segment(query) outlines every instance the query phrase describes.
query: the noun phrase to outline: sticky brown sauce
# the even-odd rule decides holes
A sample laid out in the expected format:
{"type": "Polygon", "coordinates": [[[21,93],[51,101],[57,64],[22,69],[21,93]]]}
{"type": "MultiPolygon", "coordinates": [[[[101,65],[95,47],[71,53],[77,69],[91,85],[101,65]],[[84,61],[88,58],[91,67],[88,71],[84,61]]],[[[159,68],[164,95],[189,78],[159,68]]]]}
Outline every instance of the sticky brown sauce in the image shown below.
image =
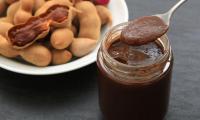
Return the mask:
{"type": "Polygon", "coordinates": [[[138,46],[135,46],[127,44],[119,40],[118,40],[111,44],[112,45],[108,48],[108,52],[110,55],[112,57],[118,61],[125,64],[132,65],[140,63],[144,63],[151,62],[155,60],[163,55],[163,49],[155,42],[150,42],[150,43],[138,46]]]}
{"type": "Polygon", "coordinates": [[[128,26],[123,29],[121,35],[121,40],[126,43],[128,44],[135,45],[140,45],[145,44],[149,42],[151,42],[155,40],[160,37],[166,33],[168,29],[168,25],[166,25],[164,21],[158,17],[156,16],[147,16],[136,19],[130,22],[128,26]]]}

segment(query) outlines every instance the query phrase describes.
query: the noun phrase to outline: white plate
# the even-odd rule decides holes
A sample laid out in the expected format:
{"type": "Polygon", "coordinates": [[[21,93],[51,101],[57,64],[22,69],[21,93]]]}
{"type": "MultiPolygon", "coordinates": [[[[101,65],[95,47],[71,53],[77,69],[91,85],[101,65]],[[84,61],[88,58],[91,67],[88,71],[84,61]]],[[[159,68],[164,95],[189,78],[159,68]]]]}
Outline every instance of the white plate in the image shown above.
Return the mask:
{"type": "MultiPolygon", "coordinates": [[[[62,65],[43,67],[37,67],[19,62],[11,59],[6,58],[2,56],[0,56],[0,67],[5,69],[11,71],[18,73],[30,75],[49,75],[62,73],[67,72],[81,68],[92,63],[96,61],[96,57],[100,44],[98,44],[98,45],[94,51],[87,55],[83,57],[68,63],[62,65]]],[[[118,24],[124,22],[128,21],[128,10],[125,0],[111,0],[108,6],[113,16],[113,26],[118,24]]],[[[103,28],[102,30],[101,39],[109,29],[110,28],[103,28]]]]}

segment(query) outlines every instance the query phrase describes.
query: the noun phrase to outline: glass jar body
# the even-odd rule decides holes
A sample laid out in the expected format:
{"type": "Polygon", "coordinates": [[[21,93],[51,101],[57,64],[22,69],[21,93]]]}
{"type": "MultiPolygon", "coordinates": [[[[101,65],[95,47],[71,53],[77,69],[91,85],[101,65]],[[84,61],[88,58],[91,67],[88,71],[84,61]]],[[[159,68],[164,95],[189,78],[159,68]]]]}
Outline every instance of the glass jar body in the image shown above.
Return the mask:
{"type": "Polygon", "coordinates": [[[168,107],[170,92],[170,87],[172,71],[173,64],[171,62],[171,64],[166,72],[159,78],[154,82],[148,84],[140,85],[137,84],[127,85],[122,84],[113,80],[114,78],[110,77],[109,74],[104,71],[102,67],[101,67],[98,62],[99,72],[98,82],[99,92],[99,102],[101,110],[106,120],[163,120],[164,117],[167,111],[168,107]]]}
{"type": "MultiPolygon", "coordinates": [[[[154,76],[149,78],[145,76],[144,79],[140,77],[141,82],[134,81],[137,77],[137,75],[132,76],[132,74],[127,77],[123,77],[126,76],[127,71],[123,72],[124,66],[121,70],[120,64],[116,65],[114,59],[107,59],[104,55],[105,50],[102,46],[107,44],[105,39],[108,39],[109,32],[105,38],[100,49],[98,53],[97,59],[97,63],[99,74],[98,78],[99,98],[99,102],[100,108],[106,120],[163,120],[168,108],[169,99],[170,93],[170,87],[171,79],[173,64],[173,56],[171,51],[171,47],[167,43],[168,49],[166,49],[169,54],[163,59],[166,59],[162,63],[162,72],[154,76]],[[130,78],[132,80],[126,80],[130,78]]],[[[126,69],[134,73],[136,70],[141,69],[136,65],[137,69],[126,69]]],[[[162,38],[169,41],[167,37],[165,36],[162,38]]],[[[154,64],[159,64],[157,63],[151,63],[154,64]]],[[[146,68],[149,69],[149,67],[146,68]]],[[[118,28],[113,28],[116,29],[118,28]]]]}

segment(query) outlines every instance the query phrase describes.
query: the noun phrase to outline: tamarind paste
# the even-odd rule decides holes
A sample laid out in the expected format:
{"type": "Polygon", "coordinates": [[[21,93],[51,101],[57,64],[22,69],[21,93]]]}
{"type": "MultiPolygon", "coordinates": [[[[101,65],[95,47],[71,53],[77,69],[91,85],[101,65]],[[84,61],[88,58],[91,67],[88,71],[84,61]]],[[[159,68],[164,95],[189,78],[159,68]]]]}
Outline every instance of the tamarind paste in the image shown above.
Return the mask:
{"type": "MultiPolygon", "coordinates": [[[[167,38],[162,38],[151,41],[146,42],[147,36],[145,36],[144,41],[142,45],[135,40],[133,46],[132,43],[128,44],[121,39],[128,38],[126,34],[130,35],[130,39],[135,39],[133,33],[137,35],[137,31],[130,31],[129,28],[132,29],[133,25],[125,28],[120,34],[115,31],[121,30],[120,28],[116,28],[107,35],[102,43],[101,48],[98,53],[97,62],[99,74],[98,80],[99,94],[99,100],[100,108],[104,116],[105,120],[163,120],[166,114],[168,107],[170,91],[171,76],[172,72],[173,62],[173,58],[168,40],[167,38]],[[123,33],[125,36],[121,37],[123,33]]],[[[163,30],[163,28],[160,29],[163,30]]]]}
{"type": "Polygon", "coordinates": [[[144,16],[130,22],[129,25],[122,30],[121,39],[124,42],[128,44],[136,45],[140,45],[144,44],[148,42],[151,42],[155,40],[160,37],[167,32],[168,28],[168,24],[167,26],[164,21],[160,18],[156,16],[144,16]]]}

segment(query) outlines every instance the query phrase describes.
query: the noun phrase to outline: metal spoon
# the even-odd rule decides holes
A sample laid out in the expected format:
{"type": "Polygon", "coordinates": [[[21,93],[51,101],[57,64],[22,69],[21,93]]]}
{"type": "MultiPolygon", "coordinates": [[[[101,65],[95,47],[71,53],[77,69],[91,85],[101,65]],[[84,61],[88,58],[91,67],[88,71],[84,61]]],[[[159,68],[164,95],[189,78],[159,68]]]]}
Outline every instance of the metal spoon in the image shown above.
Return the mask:
{"type": "Polygon", "coordinates": [[[188,0],[181,0],[178,2],[168,11],[166,13],[153,15],[154,16],[156,16],[160,18],[169,26],[171,17],[177,9],[178,8],[182,5],[184,4],[182,3],[184,3],[188,0]]]}
{"type": "Polygon", "coordinates": [[[188,0],[181,0],[175,4],[169,11],[163,14],[158,14],[150,16],[145,16],[138,18],[134,20],[126,27],[122,30],[120,39],[124,42],[131,45],[141,45],[145,44],[149,42],[155,41],[155,40],[163,35],[168,31],[171,17],[177,8],[179,8],[182,4],[186,2],[188,0]]]}

